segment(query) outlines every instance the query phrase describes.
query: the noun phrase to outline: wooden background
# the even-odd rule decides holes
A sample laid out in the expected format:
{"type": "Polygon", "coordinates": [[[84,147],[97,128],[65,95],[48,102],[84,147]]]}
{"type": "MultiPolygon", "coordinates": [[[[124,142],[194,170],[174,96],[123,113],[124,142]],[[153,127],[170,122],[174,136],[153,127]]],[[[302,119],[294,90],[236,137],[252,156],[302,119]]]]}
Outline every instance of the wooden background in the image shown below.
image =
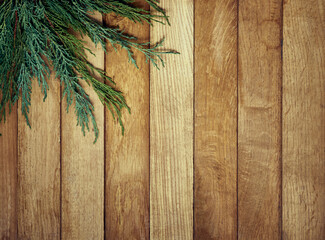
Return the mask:
{"type": "Polygon", "coordinates": [[[135,34],[143,41],[156,41],[166,36],[166,48],[179,50],[181,56],[165,55],[167,66],[159,71],[146,64],[143,55],[136,54],[140,70],[128,63],[126,52],[104,54],[102,50],[90,46],[97,54],[96,58],[89,56],[91,63],[104,70],[117,81],[117,87],[123,91],[132,110],[132,115],[124,113],[125,137],[121,136],[121,130],[90,90],[96,109],[96,118],[101,131],[98,142],[93,146],[93,134],[82,135],[72,111],[66,115],[64,102],[60,103],[60,88],[58,79],[51,79],[50,92],[46,102],[42,103],[42,94],[36,83],[33,87],[32,107],[30,115],[32,130],[28,128],[20,112],[14,111],[6,123],[0,125],[0,191],[0,239],[196,239],[273,239],[325,239],[325,0],[162,0],[161,4],[170,16],[172,27],[156,24],[152,27],[136,24],[116,16],[96,17],[110,25],[118,25],[129,33],[135,34]]]}

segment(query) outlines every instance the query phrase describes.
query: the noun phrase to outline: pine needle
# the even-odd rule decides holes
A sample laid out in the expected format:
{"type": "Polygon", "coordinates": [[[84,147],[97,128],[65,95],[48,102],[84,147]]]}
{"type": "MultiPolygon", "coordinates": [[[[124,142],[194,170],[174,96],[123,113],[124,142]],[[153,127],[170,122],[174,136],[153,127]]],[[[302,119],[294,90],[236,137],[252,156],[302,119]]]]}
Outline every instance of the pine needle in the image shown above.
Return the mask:
{"type": "Polygon", "coordinates": [[[83,132],[89,130],[91,122],[95,133],[95,143],[98,137],[99,131],[94,115],[94,107],[88,95],[82,87],[80,83],[85,82],[92,86],[101,102],[107,107],[115,119],[120,123],[123,134],[124,130],[121,112],[123,108],[130,110],[122,93],[114,88],[114,82],[106,73],[95,67],[87,60],[86,52],[91,52],[85,45],[83,41],[75,37],[76,33],[82,36],[88,36],[95,44],[99,44],[107,54],[107,42],[115,48],[119,46],[128,53],[129,61],[137,67],[133,52],[135,50],[140,52],[146,56],[146,60],[158,68],[158,62],[164,63],[160,54],[176,53],[172,51],[160,51],[163,41],[159,42],[150,48],[150,43],[140,43],[135,36],[130,36],[124,33],[118,28],[104,26],[94,20],[91,15],[96,12],[104,14],[114,13],[138,23],[169,23],[166,13],[158,4],[158,0],[145,0],[157,14],[153,14],[149,11],[133,6],[134,0],[35,0],[31,1],[15,0],[5,0],[0,2],[0,118],[0,122],[6,119],[6,106],[9,105],[9,111],[19,98],[21,99],[21,110],[28,126],[31,127],[28,116],[31,102],[32,86],[32,81],[37,80],[45,99],[49,88],[47,81],[53,71],[63,87],[63,97],[67,103],[67,112],[73,104],[78,124],[83,132]],[[101,76],[99,80],[93,76],[101,76]]]}

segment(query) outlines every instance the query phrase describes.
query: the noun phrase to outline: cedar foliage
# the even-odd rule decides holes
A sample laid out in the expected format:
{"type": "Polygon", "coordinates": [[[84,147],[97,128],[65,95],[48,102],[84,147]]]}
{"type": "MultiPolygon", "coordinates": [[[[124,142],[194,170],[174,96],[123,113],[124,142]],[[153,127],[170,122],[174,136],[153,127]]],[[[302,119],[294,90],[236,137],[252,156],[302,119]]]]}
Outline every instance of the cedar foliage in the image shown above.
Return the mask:
{"type": "Polygon", "coordinates": [[[32,81],[37,81],[42,90],[45,101],[49,87],[48,83],[49,75],[53,72],[62,85],[62,96],[67,102],[67,111],[74,105],[77,122],[84,134],[87,128],[89,132],[90,122],[93,126],[96,140],[99,132],[93,112],[94,107],[88,95],[79,83],[84,82],[93,87],[102,103],[106,105],[113,117],[117,119],[124,130],[121,118],[121,108],[130,110],[121,92],[115,89],[113,80],[101,70],[96,68],[87,60],[86,51],[92,52],[84,46],[84,42],[76,37],[76,34],[89,37],[96,45],[100,44],[107,53],[106,44],[110,43],[117,51],[117,46],[127,51],[130,62],[137,66],[134,58],[133,51],[138,51],[145,55],[147,60],[157,67],[158,62],[164,63],[160,54],[176,53],[172,51],[159,51],[158,48],[162,46],[163,41],[157,43],[151,47],[149,42],[143,43],[138,42],[136,37],[125,34],[118,28],[103,26],[92,18],[95,11],[104,14],[114,13],[138,23],[169,22],[164,10],[158,6],[158,0],[145,0],[158,14],[153,14],[149,11],[134,6],[134,0],[5,0],[0,2],[0,118],[0,122],[6,118],[6,105],[9,105],[9,113],[14,105],[21,97],[21,110],[28,126],[31,127],[28,119],[32,90],[32,81]],[[100,79],[94,77],[95,74],[99,75],[100,79]]]}

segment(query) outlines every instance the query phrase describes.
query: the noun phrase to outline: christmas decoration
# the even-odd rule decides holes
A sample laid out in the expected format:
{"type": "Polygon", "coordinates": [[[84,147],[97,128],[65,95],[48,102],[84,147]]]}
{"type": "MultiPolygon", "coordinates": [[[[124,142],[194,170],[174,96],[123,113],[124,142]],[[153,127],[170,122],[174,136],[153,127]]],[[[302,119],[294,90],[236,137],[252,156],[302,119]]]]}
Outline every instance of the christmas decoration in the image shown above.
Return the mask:
{"type": "Polygon", "coordinates": [[[94,108],[89,97],[80,84],[83,81],[89,84],[97,94],[102,103],[106,105],[113,116],[118,119],[123,131],[123,126],[121,118],[121,108],[129,109],[122,93],[114,88],[114,81],[102,71],[87,61],[86,51],[90,51],[76,35],[87,36],[96,44],[100,44],[105,51],[107,42],[115,48],[119,46],[128,53],[129,60],[136,65],[133,54],[134,50],[143,53],[148,61],[158,68],[158,62],[164,63],[160,55],[167,53],[176,53],[172,51],[159,51],[158,47],[162,46],[162,40],[150,48],[150,43],[139,43],[135,37],[127,35],[117,28],[105,27],[92,18],[92,14],[99,12],[103,14],[114,13],[138,23],[147,22],[151,24],[155,22],[163,23],[163,21],[169,23],[164,10],[158,6],[158,0],[145,0],[158,14],[153,14],[148,11],[134,6],[134,0],[5,0],[0,2],[0,122],[6,118],[6,105],[9,105],[9,113],[14,105],[21,97],[21,110],[30,128],[28,117],[32,91],[32,81],[37,81],[42,90],[45,101],[49,87],[47,81],[52,71],[62,86],[62,98],[67,101],[67,112],[70,106],[74,103],[77,122],[85,135],[85,129],[89,129],[91,123],[94,129],[96,140],[99,132],[93,112],[94,108]],[[95,74],[100,76],[100,80],[94,78],[95,74]]]}

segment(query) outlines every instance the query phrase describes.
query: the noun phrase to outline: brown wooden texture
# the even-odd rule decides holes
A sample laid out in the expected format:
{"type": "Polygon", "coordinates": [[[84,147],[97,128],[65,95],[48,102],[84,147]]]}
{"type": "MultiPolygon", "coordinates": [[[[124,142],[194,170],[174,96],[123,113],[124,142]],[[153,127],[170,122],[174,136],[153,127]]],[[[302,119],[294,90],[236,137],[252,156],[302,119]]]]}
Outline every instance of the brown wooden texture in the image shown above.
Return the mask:
{"type": "Polygon", "coordinates": [[[239,2],[238,69],[238,185],[238,239],[279,239],[281,235],[281,132],[281,76],[282,72],[281,61],[281,16],[282,0],[249,0],[239,2]]]}
{"type": "Polygon", "coordinates": [[[156,42],[164,36],[168,36],[165,43],[165,48],[177,49],[182,55],[168,55],[164,57],[167,63],[167,67],[160,70],[151,68],[150,105],[150,228],[151,239],[193,239],[193,233],[193,86],[193,0],[167,1],[161,1],[161,6],[168,11],[173,27],[158,25],[151,29],[151,41],[156,42]]]}
{"type": "Polygon", "coordinates": [[[283,92],[283,239],[325,239],[325,118],[325,2],[321,0],[315,0],[307,2],[300,0],[284,2],[284,47],[283,51],[284,57],[283,92]]]}
{"type": "MultiPolygon", "coordinates": [[[[104,108],[97,95],[89,86],[83,83],[86,91],[89,95],[95,108],[94,114],[100,131],[96,144],[93,144],[94,136],[92,131],[83,136],[80,126],[76,126],[76,116],[72,105],[68,115],[66,112],[66,102],[64,98],[62,106],[62,239],[72,240],[75,239],[104,239],[104,108]]],[[[87,52],[88,60],[95,66],[104,70],[104,52],[98,44],[97,49],[89,38],[85,38],[87,47],[97,56],[94,56],[87,52]]],[[[102,17],[99,13],[94,16],[98,21],[102,21],[102,17]]]]}
{"type": "MultiPolygon", "coordinates": [[[[117,83],[116,87],[122,90],[131,109],[131,116],[126,109],[123,112],[123,122],[126,130],[123,137],[117,122],[113,120],[111,114],[107,110],[106,123],[106,185],[105,200],[106,212],[105,216],[106,220],[106,239],[149,239],[149,65],[146,63],[144,55],[135,51],[135,56],[139,70],[128,61],[127,51],[123,50],[116,52],[110,46],[108,55],[106,57],[106,71],[117,83]]],[[[142,25],[134,23],[127,19],[119,17],[115,15],[109,15],[106,19],[106,23],[111,26],[118,26],[127,33],[137,36],[141,42],[149,42],[149,24],[142,25]]],[[[144,1],[138,1],[136,6],[148,8],[148,5],[144,5],[144,1]]]]}
{"type": "MultiPolygon", "coordinates": [[[[0,124],[0,132],[3,136],[0,136],[0,239],[17,239],[17,171],[17,106],[14,106],[11,115],[6,117],[6,122],[0,124]]],[[[5,110],[9,110],[8,108],[5,110]]]]}
{"type": "MultiPolygon", "coordinates": [[[[110,48],[107,57],[86,38],[86,44],[97,56],[89,55],[89,60],[97,67],[103,69],[117,82],[116,87],[123,92],[131,109],[131,116],[123,109],[125,135],[121,137],[121,129],[101,103],[92,88],[83,83],[95,107],[95,115],[100,131],[99,139],[94,146],[93,129],[84,137],[77,123],[73,107],[66,113],[66,98],[60,103],[60,83],[53,75],[49,80],[50,90],[45,103],[39,86],[34,79],[30,118],[32,129],[28,128],[21,113],[21,103],[0,127],[0,239],[62,239],[67,240],[114,239],[250,239],[318,240],[325,239],[325,18],[325,2],[321,0],[201,0],[161,0],[161,5],[170,17],[171,26],[156,23],[152,26],[135,24],[124,18],[110,15],[106,20],[106,25],[119,26],[129,34],[133,34],[145,42],[150,39],[153,43],[166,37],[163,49],[179,50],[180,55],[162,55],[167,65],[159,70],[146,64],[144,56],[135,50],[135,56],[140,69],[127,62],[126,52],[122,50],[115,54],[110,48]]],[[[136,4],[147,7],[144,0],[138,0],[136,4]]],[[[102,21],[102,15],[96,14],[97,21],[102,21]]]]}
{"type": "Polygon", "coordinates": [[[32,129],[27,126],[25,118],[21,113],[21,102],[19,103],[18,120],[18,239],[60,239],[60,86],[60,82],[52,76],[48,79],[49,89],[47,99],[43,103],[43,95],[36,79],[33,79],[31,104],[29,118],[32,129]]]}
{"type": "Polygon", "coordinates": [[[195,239],[236,239],[237,235],[237,122],[237,0],[214,0],[204,1],[196,0],[195,5],[195,166],[195,193],[194,197],[195,223],[195,239]]]}

